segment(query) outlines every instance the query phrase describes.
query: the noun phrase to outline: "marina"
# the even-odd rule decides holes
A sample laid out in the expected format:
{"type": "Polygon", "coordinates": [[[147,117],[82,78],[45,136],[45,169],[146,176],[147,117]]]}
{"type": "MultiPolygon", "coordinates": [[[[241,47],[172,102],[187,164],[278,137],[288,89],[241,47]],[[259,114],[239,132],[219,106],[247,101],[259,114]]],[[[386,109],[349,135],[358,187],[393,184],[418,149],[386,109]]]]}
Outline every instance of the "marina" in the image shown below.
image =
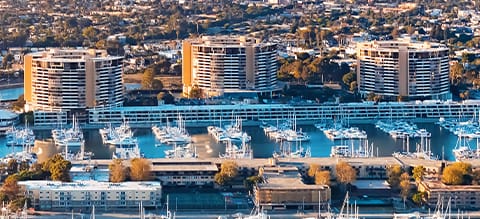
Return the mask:
{"type": "Polygon", "coordinates": [[[125,120],[121,125],[117,127],[113,127],[111,123],[106,127],[98,130],[102,139],[103,144],[108,145],[115,147],[135,147],[137,144],[137,140],[132,136],[134,135],[129,125],[125,120]]]}
{"type": "Polygon", "coordinates": [[[34,133],[28,126],[24,128],[15,128],[13,125],[11,128],[6,131],[6,146],[27,147],[34,146],[35,137],[34,133]]]}
{"type": "Polygon", "coordinates": [[[410,122],[402,121],[404,120],[392,121],[383,121],[381,120],[377,122],[376,121],[375,126],[386,133],[388,133],[391,137],[396,139],[411,138],[431,137],[431,134],[425,129],[418,129],[417,125],[414,124],[410,122]]]}
{"type": "Polygon", "coordinates": [[[152,131],[156,138],[161,144],[174,145],[180,145],[187,144],[192,142],[191,136],[188,133],[185,127],[185,124],[180,114],[179,116],[177,122],[176,120],[177,125],[176,126],[172,126],[171,127],[168,121],[166,126],[158,126],[156,125],[152,126],[152,131]]]}
{"type": "Polygon", "coordinates": [[[74,117],[73,119],[73,123],[71,128],[66,129],[61,127],[56,129],[51,130],[53,140],[54,140],[56,146],[59,147],[66,147],[68,152],[68,149],[75,149],[77,150],[84,145],[85,141],[84,140],[83,132],[80,128],[78,122],[74,117]]]}
{"type": "MultiPolygon", "coordinates": [[[[356,124],[354,125],[368,134],[368,144],[374,156],[390,156],[395,152],[405,151],[406,142],[401,139],[394,139],[388,134],[376,128],[374,124],[356,124]]],[[[419,128],[425,129],[431,133],[430,144],[431,151],[438,159],[455,160],[453,153],[458,137],[450,132],[433,123],[415,123],[419,128]]],[[[350,141],[331,140],[321,131],[314,126],[308,125],[297,126],[307,133],[312,139],[308,142],[302,142],[301,146],[305,148],[310,147],[311,157],[330,157],[332,146],[339,145],[346,145],[351,146],[350,141]]],[[[198,157],[203,158],[219,157],[220,154],[225,154],[225,143],[217,142],[212,136],[208,134],[207,128],[186,128],[192,139],[192,145],[195,149],[198,157]]],[[[281,142],[277,142],[269,138],[260,126],[245,126],[241,129],[251,136],[252,141],[249,143],[254,158],[270,158],[274,152],[279,150],[281,142]]],[[[146,158],[162,158],[166,157],[164,150],[171,150],[173,146],[165,145],[158,145],[154,135],[150,128],[132,129],[133,136],[136,138],[140,150],[144,153],[146,158]]],[[[94,153],[94,159],[111,159],[114,152],[116,152],[116,148],[103,143],[98,129],[82,129],[85,140],[85,151],[90,151],[94,153]]],[[[4,156],[20,149],[13,147],[6,147],[6,137],[0,137],[0,155],[4,156]]],[[[34,130],[36,138],[40,140],[52,138],[51,132],[47,130],[34,130]]],[[[415,151],[414,146],[421,143],[421,138],[413,138],[408,140],[412,147],[411,151],[415,151]]],[[[43,152],[47,153],[51,151],[60,152],[64,151],[63,148],[42,148],[43,152]]],[[[476,140],[472,139],[466,139],[471,148],[476,148],[477,144],[476,140]]],[[[353,142],[358,149],[358,139],[353,142]]]]}
{"type": "Polygon", "coordinates": [[[271,139],[276,141],[277,142],[287,141],[288,142],[306,142],[310,141],[310,137],[307,133],[303,132],[301,128],[297,129],[297,124],[295,116],[293,119],[287,119],[284,123],[280,124],[279,124],[277,120],[277,126],[273,126],[273,125],[267,123],[263,123],[260,127],[264,129],[265,134],[271,139]]]}
{"type": "Polygon", "coordinates": [[[223,127],[222,128],[221,121],[219,126],[209,126],[207,127],[208,133],[212,135],[218,143],[219,142],[243,142],[247,143],[251,141],[251,137],[247,133],[242,130],[242,120],[238,117],[237,117],[231,122],[233,123],[228,124],[223,127]]]}

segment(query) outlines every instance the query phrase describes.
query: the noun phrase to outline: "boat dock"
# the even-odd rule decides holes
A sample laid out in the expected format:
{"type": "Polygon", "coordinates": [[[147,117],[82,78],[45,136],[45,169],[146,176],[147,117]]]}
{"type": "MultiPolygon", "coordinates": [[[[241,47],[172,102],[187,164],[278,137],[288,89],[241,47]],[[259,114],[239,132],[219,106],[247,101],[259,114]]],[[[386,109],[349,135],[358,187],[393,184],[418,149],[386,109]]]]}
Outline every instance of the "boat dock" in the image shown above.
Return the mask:
{"type": "MultiPolygon", "coordinates": [[[[328,157],[316,158],[312,157],[308,158],[276,158],[278,159],[268,158],[238,159],[235,160],[239,167],[250,169],[252,168],[257,169],[260,167],[268,166],[283,165],[297,166],[301,170],[307,170],[310,164],[320,164],[323,166],[329,166],[333,167],[340,161],[344,161],[355,167],[371,167],[376,166],[385,168],[388,166],[397,164],[405,167],[408,166],[412,167],[421,165],[431,170],[440,168],[442,164],[454,162],[453,161],[429,160],[406,158],[397,158],[389,156],[389,157],[352,158],[334,158],[328,157]]],[[[165,164],[183,166],[188,169],[189,166],[206,165],[216,164],[218,166],[227,159],[217,158],[183,158],[177,159],[155,158],[153,159],[149,159],[153,165],[163,165],[165,164]]],[[[108,166],[113,161],[110,159],[94,159],[90,160],[71,161],[73,165],[93,165],[102,168],[108,168],[108,166]]],[[[476,160],[474,161],[468,161],[475,167],[480,166],[480,160],[476,160]]]]}
{"type": "MultiPolygon", "coordinates": [[[[452,119],[471,117],[480,110],[480,101],[474,100],[467,100],[462,102],[446,101],[387,102],[373,103],[374,102],[351,103],[293,104],[248,104],[226,105],[169,105],[134,107],[96,108],[87,110],[86,125],[94,127],[102,127],[110,123],[121,123],[124,119],[134,126],[158,124],[164,124],[168,121],[173,121],[179,114],[183,117],[186,126],[204,126],[217,124],[221,121],[232,121],[231,114],[237,115],[247,126],[251,122],[256,125],[261,124],[261,121],[273,122],[288,119],[289,115],[295,115],[297,120],[298,124],[312,124],[323,119],[341,119],[351,122],[368,122],[372,120],[398,120],[402,119],[412,121],[437,121],[441,118],[452,119]]],[[[66,112],[43,112],[37,111],[35,115],[35,126],[49,126],[58,124],[58,117],[66,118],[66,112]]]]}

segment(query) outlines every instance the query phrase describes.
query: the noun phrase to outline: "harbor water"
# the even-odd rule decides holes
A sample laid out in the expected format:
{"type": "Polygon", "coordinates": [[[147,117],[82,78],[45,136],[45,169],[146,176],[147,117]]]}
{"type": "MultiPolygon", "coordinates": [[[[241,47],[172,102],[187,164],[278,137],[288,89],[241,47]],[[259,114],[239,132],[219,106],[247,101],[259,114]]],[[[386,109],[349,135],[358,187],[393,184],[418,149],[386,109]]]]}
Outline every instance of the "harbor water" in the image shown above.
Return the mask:
{"type": "Polygon", "coordinates": [[[0,101],[6,101],[17,100],[19,96],[23,94],[24,92],[24,88],[22,87],[14,87],[12,88],[1,89],[0,92],[0,101]]]}
{"type": "MultiPolygon", "coordinates": [[[[401,151],[406,148],[407,142],[402,139],[394,139],[388,134],[383,132],[372,124],[359,124],[350,126],[355,126],[366,131],[368,136],[368,145],[372,147],[374,156],[389,156],[394,152],[401,151]]],[[[299,143],[283,143],[283,145],[293,149],[298,146],[306,147],[310,147],[312,157],[329,157],[331,146],[336,145],[359,145],[359,141],[343,140],[331,140],[326,137],[324,133],[313,126],[299,126],[304,131],[312,138],[309,142],[299,143]]],[[[439,159],[454,160],[452,150],[455,146],[458,139],[455,135],[435,124],[429,123],[417,123],[418,128],[424,128],[431,133],[431,150],[439,159]]],[[[217,157],[225,152],[225,144],[216,142],[214,138],[207,133],[207,127],[201,128],[186,128],[192,137],[198,156],[202,158],[217,157]]],[[[261,128],[257,126],[242,127],[252,138],[251,144],[254,158],[271,158],[274,151],[278,151],[281,143],[270,139],[266,136],[261,128]]],[[[164,150],[170,149],[174,146],[163,145],[156,141],[151,129],[134,129],[134,135],[138,140],[141,151],[148,158],[161,158],[165,157],[164,150]]],[[[83,130],[86,142],[85,151],[91,151],[95,154],[94,159],[110,159],[115,148],[107,145],[103,145],[100,135],[97,129],[83,130]]],[[[22,148],[14,147],[7,147],[5,137],[0,137],[0,156],[3,156],[14,151],[18,151],[22,148]]],[[[51,131],[35,131],[36,139],[42,140],[51,138],[51,131]]],[[[420,139],[410,139],[409,144],[410,151],[414,151],[417,144],[420,144],[420,139]]],[[[477,141],[473,139],[468,141],[471,148],[477,148],[477,141]]],[[[59,151],[63,149],[51,147],[49,148],[42,148],[42,151],[59,151]]]]}

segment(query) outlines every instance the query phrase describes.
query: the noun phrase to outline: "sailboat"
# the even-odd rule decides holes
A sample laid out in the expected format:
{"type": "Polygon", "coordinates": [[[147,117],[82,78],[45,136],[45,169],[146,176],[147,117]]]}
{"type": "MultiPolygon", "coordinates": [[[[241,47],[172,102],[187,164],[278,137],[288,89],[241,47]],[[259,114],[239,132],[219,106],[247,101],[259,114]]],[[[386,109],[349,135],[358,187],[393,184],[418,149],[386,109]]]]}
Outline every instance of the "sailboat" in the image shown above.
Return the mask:
{"type": "Polygon", "coordinates": [[[57,147],[58,146],[59,147],[80,148],[85,142],[82,130],[80,129],[77,118],[76,119],[75,114],[72,119],[72,127],[69,129],[62,129],[64,128],[57,129],[53,129],[52,132],[52,136],[57,147]]]}
{"type": "Polygon", "coordinates": [[[26,219],[28,218],[28,214],[27,209],[28,211],[27,206],[27,202],[26,200],[22,209],[21,216],[22,219],[26,219]]]}
{"type": "Polygon", "coordinates": [[[454,155],[456,161],[459,161],[473,159],[475,154],[468,144],[467,140],[466,139],[463,135],[462,133],[459,133],[457,142],[455,147],[452,151],[454,155]]]}
{"type": "Polygon", "coordinates": [[[355,202],[353,205],[349,203],[350,200],[349,193],[347,192],[343,203],[338,216],[337,219],[358,219],[359,208],[355,205],[357,204],[355,202]],[[345,213],[344,211],[345,209],[345,213]]]}
{"type": "Polygon", "coordinates": [[[169,209],[169,197],[167,194],[166,207],[166,215],[161,215],[160,218],[163,219],[174,219],[175,217],[175,215],[171,213],[171,211],[169,209]]]}
{"type": "Polygon", "coordinates": [[[267,214],[267,213],[264,212],[263,209],[257,210],[259,209],[254,209],[253,211],[252,209],[252,214],[248,216],[242,218],[245,219],[267,219],[269,218],[267,214]]]}
{"type": "Polygon", "coordinates": [[[226,145],[225,154],[221,155],[220,154],[220,158],[233,159],[252,159],[253,157],[253,152],[251,148],[246,143],[244,138],[242,142],[241,148],[240,148],[233,144],[231,140],[228,140],[226,145]]]}
{"type": "Polygon", "coordinates": [[[92,206],[92,211],[90,217],[90,219],[95,219],[95,205],[92,206]]]}

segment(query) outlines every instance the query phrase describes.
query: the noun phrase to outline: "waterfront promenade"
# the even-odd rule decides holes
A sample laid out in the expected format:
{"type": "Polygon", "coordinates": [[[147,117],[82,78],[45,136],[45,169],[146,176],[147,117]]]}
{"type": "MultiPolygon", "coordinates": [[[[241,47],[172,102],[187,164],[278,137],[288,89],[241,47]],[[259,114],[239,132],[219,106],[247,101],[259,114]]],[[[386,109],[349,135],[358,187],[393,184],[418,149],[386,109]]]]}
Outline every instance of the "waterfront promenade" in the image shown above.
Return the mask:
{"type": "MultiPolygon", "coordinates": [[[[259,124],[263,121],[271,122],[282,121],[293,118],[294,114],[298,124],[310,124],[327,119],[340,120],[350,123],[365,122],[371,123],[380,120],[387,120],[432,121],[437,121],[441,118],[450,119],[472,119],[480,110],[480,101],[472,100],[460,101],[462,102],[450,101],[381,102],[377,103],[372,102],[354,103],[326,103],[316,104],[312,103],[282,104],[241,104],[219,105],[170,105],[127,107],[101,108],[88,109],[87,115],[85,122],[91,127],[105,126],[110,123],[121,123],[126,120],[134,127],[146,126],[174,121],[180,114],[188,126],[206,126],[232,120],[238,116],[246,125],[250,124],[254,125],[259,124]]],[[[58,125],[58,117],[67,120],[67,112],[48,112],[36,111],[35,116],[35,126],[47,126],[58,125]]]]}
{"type": "MultiPolygon", "coordinates": [[[[404,166],[436,166],[440,167],[443,162],[451,162],[451,161],[415,159],[409,158],[397,158],[389,156],[384,157],[358,158],[341,158],[321,157],[299,158],[280,158],[274,159],[270,158],[236,159],[235,161],[239,166],[246,167],[258,167],[278,164],[287,165],[296,165],[321,164],[327,166],[333,166],[340,161],[345,161],[357,166],[367,166],[377,164],[386,164],[391,165],[398,164],[404,166]]],[[[153,164],[170,163],[178,163],[193,162],[204,163],[204,162],[220,164],[227,159],[220,158],[186,158],[178,159],[155,158],[149,159],[153,164]]],[[[96,165],[99,167],[107,167],[113,161],[110,159],[91,159],[93,160],[72,161],[72,165],[96,165]]],[[[467,161],[475,167],[480,165],[480,160],[467,161]]]]}

